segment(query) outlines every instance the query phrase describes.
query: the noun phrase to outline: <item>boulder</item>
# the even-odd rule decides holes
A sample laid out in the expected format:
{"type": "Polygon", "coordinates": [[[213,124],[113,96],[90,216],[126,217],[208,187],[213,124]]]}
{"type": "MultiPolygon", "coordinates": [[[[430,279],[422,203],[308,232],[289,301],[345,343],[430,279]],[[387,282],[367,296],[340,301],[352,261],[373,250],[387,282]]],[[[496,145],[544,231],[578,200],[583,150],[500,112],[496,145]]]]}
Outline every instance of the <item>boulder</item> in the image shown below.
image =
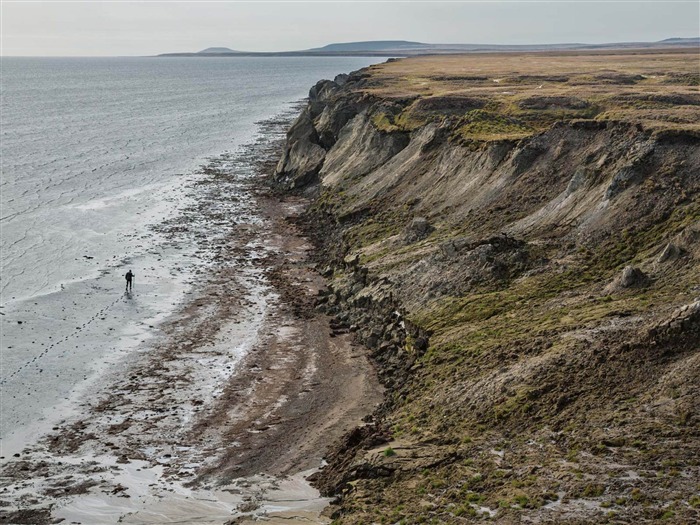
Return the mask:
{"type": "Polygon", "coordinates": [[[625,267],[622,271],[605,289],[606,294],[625,289],[634,288],[639,288],[645,286],[648,282],[648,277],[638,268],[630,265],[625,267]]]}
{"type": "Polygon", "coordinates": [[[639,269],[635,267],[631,266],[626,266],[623,270],[620,276],[619,281],[619,285],[623,288],[628,288],[640,286],[646,284],[647,278],[645,274],[639,269]]]}
{"type": "Polygon", "coordinates": [[[422,217],[415,217],[406,228],[404,234],[404,239],[407,244],[415,243],[429,236],[434,231],[434,227],[428,222],[428,220],[422,217]]]}

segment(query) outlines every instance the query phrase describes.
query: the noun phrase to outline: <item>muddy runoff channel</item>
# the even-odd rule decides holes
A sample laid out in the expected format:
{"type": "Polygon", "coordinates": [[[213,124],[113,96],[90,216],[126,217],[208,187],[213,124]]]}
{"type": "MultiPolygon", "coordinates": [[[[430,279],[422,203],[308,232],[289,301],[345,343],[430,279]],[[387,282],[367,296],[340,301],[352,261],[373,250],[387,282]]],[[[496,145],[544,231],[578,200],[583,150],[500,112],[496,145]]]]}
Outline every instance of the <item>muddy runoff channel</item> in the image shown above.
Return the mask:
{"type": "Polygon", "coordinates": [[[106,374],[96,389],[83,397],[77,415],[66,418],[43,438],[3,462],[0,477],[0,523],[145,524],[170,523],[205,524],[244,523],[262,520],[274,523],[328,523],[322,512],[327,503],[305,479],[320,466],[327,447],[374,409],[383,394],[363,348],[356,346],[348,334],[333,334],[328,318],[314,310],[314,300],[325,283],[308,258],[312,247],[293,223],[307,203],[299,197],[278,198],[267,191],[263,180],[270,171],[289,123],[289,115],[261,124],[260,139],[236,154],[215,159],[187,187],[195,203],[176,218],[158,227],[176,242],[196,242],[200,259],[208,262],[197,270],[196,282],[175,314],[156,327],[158,335],[129,356],[127,361],[106,374]]]}

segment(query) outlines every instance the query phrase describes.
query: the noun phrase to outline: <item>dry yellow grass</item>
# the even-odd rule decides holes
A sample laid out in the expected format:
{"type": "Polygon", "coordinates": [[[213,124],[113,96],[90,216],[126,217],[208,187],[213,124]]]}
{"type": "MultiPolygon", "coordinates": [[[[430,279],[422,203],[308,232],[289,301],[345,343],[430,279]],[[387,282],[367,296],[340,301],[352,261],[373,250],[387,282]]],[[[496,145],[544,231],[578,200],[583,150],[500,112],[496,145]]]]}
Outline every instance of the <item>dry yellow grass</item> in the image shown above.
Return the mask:
{"type": "Polygon", "coordinates": [[[480,54],[414,57],[376,65],[370,68],[370,77],[362,89],[381,98],[400,101],[406,105],[400,114],[390,115],[386,121],[380,115],[374,121],[388,130],[397,128],[412,129],[431,119],[450,117],[462,118],[464,137],[485,138],[519,137],[539,131],[560,120],[583,118],[621,120],[638,123],[649,129],[669,129],[700,130],[700,52],[696,49],[679,49],[660,52],[639,51],[633,52],[480,54]]]}

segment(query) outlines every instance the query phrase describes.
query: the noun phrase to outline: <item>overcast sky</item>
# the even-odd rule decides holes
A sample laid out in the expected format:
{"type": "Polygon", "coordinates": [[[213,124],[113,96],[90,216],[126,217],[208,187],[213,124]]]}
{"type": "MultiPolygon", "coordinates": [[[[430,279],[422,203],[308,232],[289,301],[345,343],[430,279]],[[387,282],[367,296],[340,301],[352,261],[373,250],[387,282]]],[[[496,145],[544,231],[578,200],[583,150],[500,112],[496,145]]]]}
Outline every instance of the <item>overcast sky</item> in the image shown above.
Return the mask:
{"type": "Polygon", "coordinates": [[[366,40],[412,40],[433,43],[488,43],[509,44],[574,42],[593,43],[628,41],[653,41],[671,37],[697,37],[700,33],[700,2],[667,0],[647,1],[577,1],[555,0],[534,2],[525,0],[466,2],[417,1],[357,2],[212,2],[201,0],[184,2],[152,1],[14,1],[1,0],[1,42],[3,55],[87,56],[92,55],[151,55],[165,52],[196,51],[212,46],[222,46],[244,51],[272,51],[305,49],[330,43],[366,40]]]}

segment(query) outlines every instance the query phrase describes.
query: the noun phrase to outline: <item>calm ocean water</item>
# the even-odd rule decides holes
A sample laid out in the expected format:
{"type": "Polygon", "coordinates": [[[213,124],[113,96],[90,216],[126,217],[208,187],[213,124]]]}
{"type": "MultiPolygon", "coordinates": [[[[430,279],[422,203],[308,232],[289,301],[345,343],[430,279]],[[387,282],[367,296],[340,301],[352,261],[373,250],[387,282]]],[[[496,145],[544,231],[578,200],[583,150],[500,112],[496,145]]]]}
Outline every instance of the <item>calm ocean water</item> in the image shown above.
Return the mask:
{"type": "Polygon", "coordinates": [[[116,234],[138,228],[143,221],[133,211],[137,208],[129,197],[171,181],[202,163],[206,157],[234,148],[249,139],[257,121],[281,111],[290,102],[304,97],[316,80],[363,67],[376,58],[250,58],[172,59],[139,58],[59,59],[3,58],[2,69],[2,237],[1,242],[3,270],[0,286],[3,303],[56,290],[65,281],[85,278],[93,264],[74,264],[86,254],[102,261],[120,254],[116,234]]]}
{"type": "Polygon", "coordinates": [[[155,250],[149,228],[176,212],[185,199],[178,193],[184,180],[209,158],[238,148],[253,138],[258,121],[278,114],[303,97],[317,80],[361,68],[382,58],[166,58],[2,58],[1,195],[0,223],[2,343],[0,369],[1,438],[11,435],[39,420],[52,420],[51,412],[95,372],[94,362],[109,353],[116,339],[142,341],[146,324],[168,315],[184,287],[168,270],[188,264],[182,249],[174,255],[155,250]],[[126,305],[120,303],[125,265],[135,264],[140,299],[126,305]],[[106,326],[109,307],[114,326],[106,326]]]}

